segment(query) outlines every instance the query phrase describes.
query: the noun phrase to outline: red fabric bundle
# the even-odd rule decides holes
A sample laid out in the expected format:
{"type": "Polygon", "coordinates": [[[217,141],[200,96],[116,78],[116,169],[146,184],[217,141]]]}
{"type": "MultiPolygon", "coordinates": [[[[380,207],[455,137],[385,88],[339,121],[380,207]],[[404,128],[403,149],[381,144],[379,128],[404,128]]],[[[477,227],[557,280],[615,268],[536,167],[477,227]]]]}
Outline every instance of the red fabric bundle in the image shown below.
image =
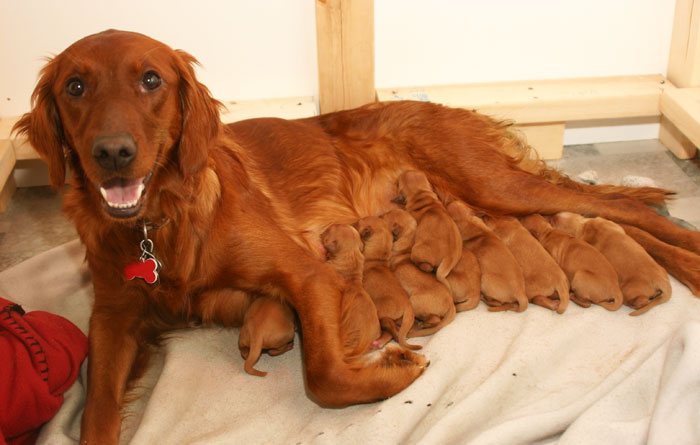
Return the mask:
{"type": "Polygon", "coordinates": [[[74,325],[63,317],[43,311],[24,312],[21,306],[0,297],[0,443],[21,444],[34,443],[41,426],[53,417],[63,402],[63,392],[69,388],[77,377],[82,360],[86,357],[88,348],[86,336],[74,325]]]}

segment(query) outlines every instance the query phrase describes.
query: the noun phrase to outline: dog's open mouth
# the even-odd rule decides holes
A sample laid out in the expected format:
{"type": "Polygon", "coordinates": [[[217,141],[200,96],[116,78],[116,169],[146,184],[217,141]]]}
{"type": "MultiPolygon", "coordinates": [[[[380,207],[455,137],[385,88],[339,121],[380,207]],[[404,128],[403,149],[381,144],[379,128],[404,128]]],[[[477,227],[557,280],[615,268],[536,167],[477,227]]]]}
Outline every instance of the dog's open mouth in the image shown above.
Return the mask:
{"type": "Polygon", "coordinates": [[[146,186],[151,176],[150,173],[148,176],[137,178],[125,178],[119,177],[111,179],[101,184],[99,188],[102,198],[103,207],[110,216],[117,218],[127,218],[132,217],[138,214],[142,206],[145,196],[146,186]]]}

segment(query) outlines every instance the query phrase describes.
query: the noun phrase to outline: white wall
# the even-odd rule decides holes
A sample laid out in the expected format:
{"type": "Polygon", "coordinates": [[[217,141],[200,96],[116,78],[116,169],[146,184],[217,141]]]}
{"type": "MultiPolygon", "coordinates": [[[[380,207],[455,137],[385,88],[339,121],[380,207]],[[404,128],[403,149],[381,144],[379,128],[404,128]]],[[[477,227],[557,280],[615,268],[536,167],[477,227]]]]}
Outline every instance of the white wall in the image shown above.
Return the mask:
{"type": "Polygon", "coordinates": [[[316,55],[315,8],[312,0],[253,0],[239,1],[193,0],[59,0],[0,0],[0,117],[19,115],[29,109],[29,99],[45,57],[56,54],[81,37],[110,28],[141,32],[194,55],[203,66],[197,71],[201,81],[221,100],[237,100],[261,98],[317,95],[318,88],[316,55]]]}
{"type": "MultiPolygon", "coordinates": [[[[408,0],[375,0],[375,51],[376,87],[384,87],[612,75],[666,73],[675,1],[669,0],[408,0]]],[[[112,27],[145,33],[196,56],[203,65],[198,74],[218,99],[227,100],[310,95],[317,96],[318,88],[316,62],[314,0],[242,0],[230,1],[198,0],[100,1],[0,0],[0,116],[16,116],[27,110],[42,57],[56,53],[84,35],[112,27]]],[[[641,124],[607,126],[603,131],[577,127],[567,129],[565,143],[655,138],[658,125],[647,121],[641,124]]]]}

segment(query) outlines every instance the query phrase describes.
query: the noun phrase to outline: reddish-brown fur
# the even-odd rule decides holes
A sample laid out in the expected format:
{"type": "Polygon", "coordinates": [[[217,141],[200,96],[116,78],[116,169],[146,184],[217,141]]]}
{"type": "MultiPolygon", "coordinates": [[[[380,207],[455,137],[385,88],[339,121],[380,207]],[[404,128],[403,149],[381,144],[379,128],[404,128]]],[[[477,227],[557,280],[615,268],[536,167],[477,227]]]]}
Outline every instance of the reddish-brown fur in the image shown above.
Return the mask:
{"type": "Polygon", "coordinates": [[[409,296],[410,302],[414,309],[415,316],[420,322],[409,331],[408,337],[425,336],[436,332],[454,319],[456,311],[451,294],[448,288],[436,280],[435,275],[420,270],[410,259],[412,247],[414,243],[417,222],[407,211],[396,209],[381,216],[393,231],[394,239],[390,263],[392,271],[409,296]]]}
{"type": "Polygon", "coordinates": [[[462,252],[462,246],[460,233],[433,189],[424,173],[416,171],[405,171],[398,179],[399,201],[404,202],[407,211],[416,219],[417,225],[414,242],[409,259],[424,272],[434,272],[438,281],[449,289],[449,284],[446,278],[458,262],[462,252]]]}
{"type": "Polygon", "coordinates": [[[72,186],[64,198],[64,210],[74,222],[86,250],[96,296],[90,323],[88,386],[80,441],[115,444],[120,430],[119,411],[128,382],[147,364],[148,342],[156,342],[162,332],[197,320],[239,324],[238,310],[229,311],[225,302],[200,302],[204,298],[234,298],[226,289],[259,292],[283,298],[297,310],[304,341],[304,371],[310,395],[324,405],[340,406],[383,399],[401,391],[422,373],[427,363],[422,356],[395,347],[372,354],[378,360],[346,361],[341,332],[343,279],[324,261],[318,236],[333,223],[351,223],[362,217],[388,212],[397,177],[406,170],[423,171],[441,198],[456,197],[489,212],[519,215],[565,211],[596,215],[642,228],[664,241],[700,254],[700,234],[682,229],[652,211],[632,194],[650,202],[663,200],[664,191],[581,186],[530,158],[530,149],[508,130],[508,125],[471,111],[418,102],[376,103],[356,109],[300,120],[256,119],[223,126],[218,117],[219,104],[195,77],[192,56],[137,33],[109,31],[83,38],[55,57],[44,67],[32,98],[32,109],[16,125],[48,163],[52,185],[64,183],[66,159],[72,174],[72,186]],[[122,278],[123,267],[139,258],[143,222],[147,222],[156,257],[163,263],[158,287],[122,278]],[[149,179],[137,206],[120,219],[105,209],[97,186],[115,181],[123,183],[149,179]],[[91,151],[99,138],[116,136],[132,140],[137,150],[130,164],[116,171],[102,167],[91,151]],[[152,88],[150,70],[163,81],[152,88]]]}
{"type": "Polygon", "coordinates": [[[586,218],[580,215],[568,212],[563,212],[551,217],[552,226],[571,234],[587,242],[600,251],[615,269],[623,296],[625,304],[635,309],[630,315],[639,315],[668,300],[671,296],[671,285],[666,271],[653,260],[640,244],[626,234],[623,228],[613,222],[599,217],[595,218],[586,218]]]}
{"type": "Polygon", "coordinates": [[[333,224],[321,234],[321,241],[327,252],[327,262],[333,266],[345,279],[347,286],[341,298],[341,334],[343,341],[345,356],[349,359],[355,359],[375,346],[381,334],[380,324],[375,306],[370,296],[363,288],[363,278],[364,258],[362,252],[363,245],[359,233],[351,226],[347,224],[333,224]]]}
{"type": "Polygon", "coordinates": [[[521,219],[521,223],[535,236],[563,270],[569,280],[572,292],[569,298],[582,307],[589,307],[592,302],[612,311],[620,308],[623,302],[623,297],[618,282],[617,275],[614,268],[603,255],[592,246],[568,233],[554,228],[541,215],[533,214],[521,219]]]}
{"type": "Polygon", "coordinates": [[[447,208],[450,215],[455,221],[463,239],[464,247],[473,252],[478,261],[481,273],[481,296],[491,311],[507,310],[524,311],[528,305],[528,300],[525,290],[525,283],[523,273],[516,259],[503,242],[484,223],[480,218],[476,217],[474,211],[461,201],[452,201],[447,208]]]}
{"type": "Polygon", "coordinates": [[[364,254],[363,285],[375,304],[381,327],[385,332],[380,338],[376,346],[380,348],[393,338],[399,344],[410,349],[421,349],[419,345],[411,345],[406,342],[407,334],[413,325],[415,317],[413,308],[408,295],[391,271],[390,262],[393,240],[393,236],[388,224],[378,216],[369,216],[363,218],[355,224],[364,245],[363,256],[364,254]]]}
{"type": "Polygon", "coordinates": [[[484,216],[483,220],[504,243],[513,255],[522,269],[525,281],[525,289],[529,302],[563,313],[568,305],[570,284],[566,276],[559,266],[550,255],[532,235],[528,230],[524,228],[516,218],[507,216],[501,217],[484,216]]]}
{"type": "Polygon", "coordinates": [[[656,261],[672,275],[687,286],[695,296],[700,296],[700,256],[685,250],[660,241],[652,235],[636,227],[627,225],[621,225],[627,234],[640,244],[656,261]]]}
{"type": "Polygon", "coordinates": [[[280,355],[292,349],[295,334],[294,315],[288,304],[276,298],[265,296],[259,296],[252,303],[245,314],[238,341],[240,351],[245,361],[244,369],[251,375],[266,376],[267,372],[259,371],[253,367],[265,349],[270,356],[280,355]]]}
{"type": "Polygon", "coordinates": [[[477,259],[473,252],[463,246],[461,258],[446,278],[457,310],[459,312],[473,309],[478,306],[481,295],[481,270],[477,259]]]}

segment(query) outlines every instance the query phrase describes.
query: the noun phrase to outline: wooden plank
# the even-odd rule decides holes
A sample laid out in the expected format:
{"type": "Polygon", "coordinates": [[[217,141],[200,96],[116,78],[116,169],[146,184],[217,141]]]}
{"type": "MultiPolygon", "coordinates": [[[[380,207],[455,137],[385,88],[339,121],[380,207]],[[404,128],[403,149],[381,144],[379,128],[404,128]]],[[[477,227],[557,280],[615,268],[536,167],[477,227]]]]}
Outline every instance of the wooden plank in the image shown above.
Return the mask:
{"type": "Polygon", "coordinates": [[[700,3],[693,0],[676,0],[676,5],[667,73],[669,80],[679,87],[700,87],[700,3]]]}
{"type": "Polygon", "coordinates": [[[563,152],[563,142],[565,127],[565,122],[554,122],[556,123],[513,125],[514,131],[522,133],[526,142],[533,147],[541,159],[548,160],[561,159],[563,152]]]}
{"type": "Polygon", "coordinates": [[[223,102],[227,109],[221,113],[221,119],[224,123],[228,123],[246,119],[261,117],[277,117],[287,119],[293,119],[310,117],[318,114],[314,98],[310,96],[306,97],[297,97],[277,99],[268,99],[241,101],[235,101],[223,102]]]}
{"type": "Polygon", "coordinates": [[[10,140],[0,140],[0,186],[5,184],[10,176],[12,175],[12,172],[16,163],[16,159],[14,151],[12,144],[10,140]]]}
{"type": "Polygon", "coordinates": [[[697,152],[696,146],[666,117],[662,115],[660,122],[659,134],[658,139],[663,145],[679,159],[688,159],[694,157],[697,152]]]}
{"type": "MultiPolygon", "coordinates": [[[[664,116],[682,133],[690,140],[696,148],[700,143],[700,88],[669,88],[662,94],[660,102],[660,109],[664,116]]],[[[675,153],[678,157],[685,158],[691,157],[695,155],[695,149],[690,149],[680,153],[675,153]]]]}
{"type": "Polygon", "coordinates": [[[6,211],[16,190],[16,184],[14,178],[14,176],[10,175],[7,181],[1,186],[0,193],[0,213],[6,211]]]}
{"type": "Polygon", "coordinates": [[[316,0],[316,20],[319,84],[319,100],[321,113],[325,113],[360,106],[375,100],[374,79],[374,0],[316,0]]]}
{"type": "Polygon", "coordinates": [[[0,212],[4,212],[9,204],[9,203],[16,188],[13,175],[13,172],[16,161],[15,154],[10,139],[4,139],[0,141],[0,212]]]}
{"type": "Polygon", "coordinates": [[[500,119],[511,119],[518,123],[543,123],[582,120],[659,116],[659,99],[664,86],[665,79],[659,75],[642,75],[593,78],[525,81],[457,85],[378,89],[377,96],[380,101],[393,100],[417,100],[441,103],[449,106],[473,109],[500,119]]]}

